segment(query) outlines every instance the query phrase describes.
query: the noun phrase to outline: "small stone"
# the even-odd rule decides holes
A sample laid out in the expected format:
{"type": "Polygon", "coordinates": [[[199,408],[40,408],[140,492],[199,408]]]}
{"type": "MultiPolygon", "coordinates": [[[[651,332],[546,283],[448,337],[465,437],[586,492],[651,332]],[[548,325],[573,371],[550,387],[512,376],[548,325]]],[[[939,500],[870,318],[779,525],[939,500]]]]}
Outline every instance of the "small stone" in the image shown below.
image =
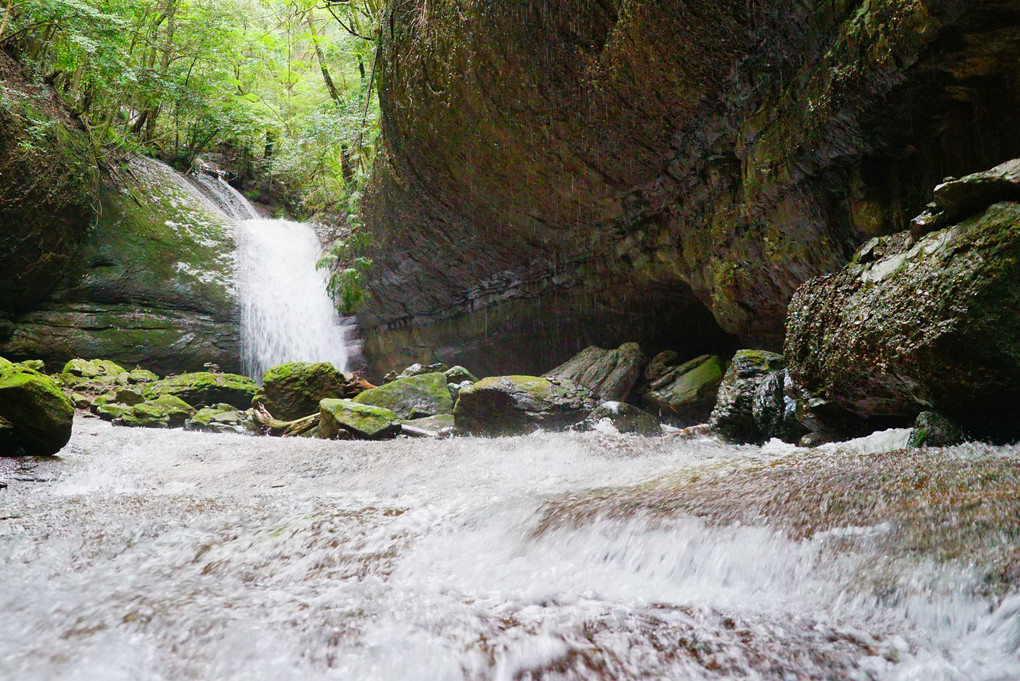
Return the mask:
{"type": "Polygon", "coordinates": [[[479,379],[464,367],[460,366],[455,366],[444,372],[444,374],[449,384],[463,384],[464,382],[477,383],[479,379]]]}
{"type": "Polygon", "coordinates": [[[320,402],[321,421],[318,428],[320,439],[341,439],[344,432],[351,434],[358,438],[374,440],[392,438],[399,434],[400,427],[398,415],[387,409],[358,403],[352,400],[325,399],[320,402]]]}
{"type": "Polygon", "coordinates": [[[662,436],[662,429],[657,418],[647,412],[626,403],[611,401],[599,405],[586,419],[582,425],[586,428],[595,428],[600,422],[607,422],[621,434],[632,434],[647,437],[662,436]]]}

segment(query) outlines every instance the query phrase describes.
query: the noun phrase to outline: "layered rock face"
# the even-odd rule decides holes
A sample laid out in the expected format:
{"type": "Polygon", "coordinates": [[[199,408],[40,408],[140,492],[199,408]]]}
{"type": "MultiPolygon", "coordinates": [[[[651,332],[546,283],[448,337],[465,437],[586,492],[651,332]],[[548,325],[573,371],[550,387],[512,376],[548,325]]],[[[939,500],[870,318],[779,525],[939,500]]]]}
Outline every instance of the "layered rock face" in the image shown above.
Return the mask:
{"type": "Polygon", "coordinates": [[[635,339],[652,354],[669,346],[690,355],[727,345],[731,333],[748,345],[780,347],[787,303],[801,282],[841,267],[866,238],[902,230],[924,205],[929,188],[947,175],[976,171],[1020,154],[1020,1],[907,0],[683,3],[660,0],[565,0],[555,3],[414,0],[395,4],[384,26],[381,89],[385,149],[363,211],[374,241],[371,299],[360,315],[369,358],[386,367],[429,356],[464,363],[486,373],[548,370],[590,343],[610,347],[635,339]]]}
{"type": "Polygon", "coordinates": [[[39,358],[59,367],[71,357],[107,357],[129,367],[138,364],[162,374],[201,370],[206,362],[214,362],[228,372],[241,370],[234,270],[234,237],[232,224],[183,178],[166,166],[150,159],[135,158],[102,183],[99,194],[102,212],[53,291],[30,311],[0,316],[0,350],[10,358],[39,358]]]}

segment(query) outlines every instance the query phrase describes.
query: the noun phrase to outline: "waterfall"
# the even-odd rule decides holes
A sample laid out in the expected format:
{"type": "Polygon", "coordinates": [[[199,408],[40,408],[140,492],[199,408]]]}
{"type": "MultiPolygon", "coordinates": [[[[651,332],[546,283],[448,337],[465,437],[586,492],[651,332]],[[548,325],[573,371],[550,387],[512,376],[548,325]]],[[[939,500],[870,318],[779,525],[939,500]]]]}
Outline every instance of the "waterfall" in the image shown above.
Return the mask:
{"type": "Polygon", "coordinates": [[[342,371],[348,370],[351,325],[341,319],[327,291],[327,274],[316,268],[321,252],[321,244],[311,225],[285,220],[261,218],[253,205],[238,191],[222,180],[199,174],[195,179],[226,215],[238,223],[237,269],[241,319],[242,359],[245,373],[259,381],[269,368],[288,362],[329,362],[342,371]]]}

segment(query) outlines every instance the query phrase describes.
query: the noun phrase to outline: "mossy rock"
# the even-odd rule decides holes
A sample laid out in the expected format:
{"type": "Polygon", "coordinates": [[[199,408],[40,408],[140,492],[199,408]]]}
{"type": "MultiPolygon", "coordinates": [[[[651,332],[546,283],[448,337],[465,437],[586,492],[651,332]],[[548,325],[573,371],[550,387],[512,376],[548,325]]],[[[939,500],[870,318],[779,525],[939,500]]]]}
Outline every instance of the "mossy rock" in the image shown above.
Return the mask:
{"type": "Polygon", "coordinates": [[[447,380],[448,384],[461,384],[465,382],[476,383],[480,380],[475,375],[465,368],[461,366],[455,366],[444,372],[447,380]]]}
{"type": "Polygon", "coordinates": [[[451,414],[444,414],[435,416],[405,421],[406,425],[438,435],[443,435],[454,432],[455,427],[455,417],[451,414]]]}
{"type": "Polygon", "coordinates": [[[39,373],[46,373],[46,368],[45,363],[41,360],[26,360],[19,363],[23,366],[39,373]]]}
{"type": "Polygon", "coordinates": [[[13,436],[28,455],[53,455],[62,449],[70,439],[74,414],[74,405],[50,377],[0,358],[0,415],[13,429],[13,436]]]}
{"type": "Polygon", "coordinates": [[[770,352],[758,350],[741,350],[736,353],[718,391],[717,401],[709,422],[713,430],[729,440],[740,443],[761,443],[770,436],[760,428],[761,418],[755,419],[755,400],[760,388],[770,377],[783,371],[786,366],[783,356],[770,352]]]}
{"type": "Polygon", "coordinates": [[[488,377],[461,391],[454,413],[457,429],[467,434],[483,436],[505,436],[524,435],[539,429],[562,430],[581,423],[598,404],[592,392],[565,379],[551,379],[529,376],[488,377]]]}
{"type": "Polygon", "coordinates": [[[186,428],[193,431],[219,433],[258,433],[258,427],[255,421],[253,410],[241,411],[228,404],[219,404],[211,407],[206,407],[198,411],[186,424],[186,428]]]}
{"type": "Polygon", "coordinates": [[[385,408],[394,412],[400,419],[408,420],[453,413],[453,399],[447,386],[447,379],[444,373],[436,372],[396,380],[379,387],[364,392],[353,399],[356,403],[385,408]]]}
{"type": "Polygon", "coordinates": [[[362,404],[352,400],[325,399],[320,402],[321,421],[318,427],[318,436],[324,439],[335,439],[343,433],[353,434],[357,438],[375,440],[395,437],[400,431],[399,417],[393,411],[383,408],[362,404]]]}
{"type": "Polygon", "coordinates": [[[955,422],[936,412],[926,411],[918,415],[910,434],[908,442],[908,446],[916,448],[921,447],[947,447],[959,445],[965,442],[966,438],[963,429],[955,422]]]}
{"type": "Polygon", "coordinates": [[[560,366],[545,374],[546,378],[559,378],[566,379],[589,389],[602,399],[609,401],[622,401],[628,398],[639,380],[648,361],[637,343],[625,343],[617,349],[609,350],[593,346],[587,348],[560,366]]]}
{"type": "Polygon", "coordinates": [[[127,380],[128,384],[134,385],[150,383],[160,380],[160,377],[154,372],[142,369],[134,369],[128,373],[127,380]]]}
{"type": "Polygon", "coordinates": [[[100,418],[106,421],[117,421],[126,415],[131,413],[133,409],[131,406],[109,402],[96,405],[93,401],[92,409],[95,414],[100,418]]]}
{"type": "Polygon", "coordinates": [[[219,403],[229,404],[237,409],[246,410],[251,406],[253,398],[259,390],[257,383],[248,377],[232,374],[225,374],[205,372],[199,372],[168,377],[156,382],[148,384],[144,387],[143,394],[149,401],[164,395],[172,395],[181,399],[191,406],[199,408],[219,403]]]}
{"type": "Polygon", "coordinates": [[[71,359],[64,367],[62,371],[63,375],[71,376],[90,380],[102,377],[116,379],[122,374],[127,372],[124,368],[114,362],[106,360],[95,360],[71,359]]]}
{"type": "Polygon", "coordinates": [[[690,426],[706,422],[716,402],[716,397],[726,369],[726,363],[721,357],[714,355],[704,355],[674,367],[664,365],[676,357],[674,352],[672,358],[661,355],[656,358],[660,363],[651,371],[662,374],[651,385],[644,397],[647,402],[657,408],[661,417],[679,426],[690,426]]]}
{"type": "Polygon", "coordinates": [[[173,428],[184,427],[188,419],[195,414],[196,410],[187,403],[173,395],[165,394],[156,398],[134,406],[126,413],[121,416],[118,422],[121,425],[129,427],[160,428],[173,428]]]}
{"type": "Polygon", "coordinates": [[[72,392],[69,396],[76,409],[83,410],[88,410],[92,404],[93,400],[88,395],[78,392],[72,392]]]}
{"type": "Polygon", "coordinates": [[[271,368],[264,376],[262,389],[252,402],[256,405],[263,405],[275,418],[285,421],[296,420],[318,412],[321,399],[344,399],[348,382],[344,375],[329,363],[291,363],[271,368]]]}

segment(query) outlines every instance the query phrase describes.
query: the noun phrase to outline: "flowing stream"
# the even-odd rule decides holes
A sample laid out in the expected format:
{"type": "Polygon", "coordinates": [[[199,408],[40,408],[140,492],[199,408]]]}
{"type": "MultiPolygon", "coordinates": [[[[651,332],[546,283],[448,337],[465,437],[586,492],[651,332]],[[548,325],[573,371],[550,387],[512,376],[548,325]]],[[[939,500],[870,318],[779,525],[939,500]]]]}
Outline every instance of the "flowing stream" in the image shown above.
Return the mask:
{"type": "MultiPolygon", "coordinates": [[[[954,681],[1002,681],[1020,678],[1020,598],[990,593],[983,563],[941,556],[939,545],[918,551],[883,513],[893,511],[889,497],[866,525],[838,525],[807,535],[788,528],[818,520],[820,497],[834,499],[872,471],[889,487],[898,474],[920,496],[930,483],[914,477],[931,460],[970,487],[1020,468],[1018,448],[964,447],[928,455],[882,454],[902,446],[903,433],[884,434],[838,448],[732,447],[712,440],[642,439],[604,433],[540,435],[510,439],[357,443],[125,429],[82,419],[60,461],[4,462],[0,476],[9,486],[0,493],[0,678],[20,680],[355,680],[698,679],[954,681]],[[798,501],[796,476],[779,486],[767,476],[832,469],[851,474],[832,478],[798,501]],[[772,494],[779,502],[774,520],[748,513],[752,501],[772,494]],[[674,496],[685,488],[702,497],[674,496]],[[805,498],[813,512],[796,511],[805,498]]],[[[1000,498],[988,490],[984,514],[969,542],[993,533],[987,518],[1000,498]]],[[[927,531],[950,532],[952,523],[935,523],[927,531]]],[[[948,516],[967,529],[959,507],[948,516]]]]}
{"type": "Polygon", "coordinates": [[[317,269],[322,247],[312,227],[307,224],[284,220],[262,219],[252,204],[239,192],[224,181],[201,174],[195,178],[214,200],[219,209],[238,223],[238,249],[237,264],[241,319],[242,357],[245,373],[259,381],[270,367],[290,362],[330,362],[341,371],[347,371],[351,346],[351,329],[340,318],[327,292],[327,274],[317,269]]]}

